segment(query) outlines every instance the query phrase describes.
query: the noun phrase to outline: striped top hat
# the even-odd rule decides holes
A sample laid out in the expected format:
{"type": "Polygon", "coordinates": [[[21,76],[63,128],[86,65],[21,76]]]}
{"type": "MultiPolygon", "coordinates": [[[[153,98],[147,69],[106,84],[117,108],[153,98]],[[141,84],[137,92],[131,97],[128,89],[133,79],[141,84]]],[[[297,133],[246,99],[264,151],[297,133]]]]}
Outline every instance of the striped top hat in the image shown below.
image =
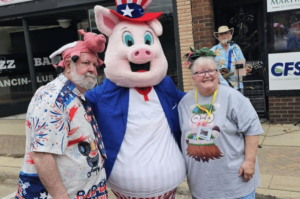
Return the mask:
{"type": "Polygon", "coordinates": [[[138,21],[149,21],[156,18],[159,19],[160,15],[161,17],[162,12],[152,13],[145,13],[145,11],[150,4],[152,0],[115,0],[116,5],[117,7],[117,11],[111,10],[110,11],[117,15],[121,20],[138,21]]]}

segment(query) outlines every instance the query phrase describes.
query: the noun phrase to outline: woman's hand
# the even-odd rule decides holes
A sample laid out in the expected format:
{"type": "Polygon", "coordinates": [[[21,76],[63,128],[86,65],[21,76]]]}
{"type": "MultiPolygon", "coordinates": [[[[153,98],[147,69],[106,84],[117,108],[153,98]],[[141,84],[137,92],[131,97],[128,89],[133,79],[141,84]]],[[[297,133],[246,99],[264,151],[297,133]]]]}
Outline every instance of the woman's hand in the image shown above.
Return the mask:
{"type": "Polygon", "coordinates": [[[251,161],[249,161],[245,160],[242,164],[239,171],[239,176],[243,175],[244,177],[244,181],[247,182],[253,177],[255,170],[255,162],[251,161]]]}

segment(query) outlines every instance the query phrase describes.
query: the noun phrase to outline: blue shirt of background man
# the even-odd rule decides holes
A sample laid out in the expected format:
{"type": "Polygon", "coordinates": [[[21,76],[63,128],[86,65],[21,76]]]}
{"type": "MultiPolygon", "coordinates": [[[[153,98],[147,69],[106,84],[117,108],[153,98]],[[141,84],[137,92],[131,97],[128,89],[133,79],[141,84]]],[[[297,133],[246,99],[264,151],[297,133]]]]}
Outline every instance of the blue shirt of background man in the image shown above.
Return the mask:
{"type": "Polygon", "coordinates": [[[298,37],[294,35],[288,39],[287,44],[287,50],[299,50],[300,48],[300,38],[298,38],[298,37]]]}
{"type": "MultiPolygon", "coordinates": [[[[215,54],[216,55],[215,60],[217,64],[219,69],[225,68],[229,70],[229,72],[234,72],[234,65],[235,61],[240,60],[244,60],[245,62],[245,59],[242,52],[240,48],[237,44],[230,45],[230,46],[227,52],[220,43],[219,44],[211,48],[211,52],[212,50],[215,54]],[[229,59],[229,57],[230,51],[232,51],[231,54],[231,59],[229,59]]],[[[235,89],[238,89],[237,76],[231,75],[229,79],[228,80],[235,89]]],[[[239,79],[240,83],[240,88],[243,88],[242,82],[242,78],[239,79]]]]}

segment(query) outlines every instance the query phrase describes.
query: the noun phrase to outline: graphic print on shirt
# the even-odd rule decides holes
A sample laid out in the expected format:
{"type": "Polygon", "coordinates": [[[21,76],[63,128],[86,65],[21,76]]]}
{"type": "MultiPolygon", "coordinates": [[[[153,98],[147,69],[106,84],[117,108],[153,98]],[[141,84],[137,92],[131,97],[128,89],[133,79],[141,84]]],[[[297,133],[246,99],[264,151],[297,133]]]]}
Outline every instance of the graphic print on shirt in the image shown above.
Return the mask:
{"type": "Polygon", "coordinates": [[[214,126],[214,113],[216,109],[219,105],[216,103],[215,105],[207,104],[199,106],[204,109],[209,110],[211,106],[212,106],[212,112],[209,118],[207,113],[199,108],[197,105],[193,105],[189,108],[191,109],[190,122],[191,131],[186,131],[185,135],[187,146],[187,156],[191,157],[200,162],[209,162],[210,158],[212,160],[221,158],[223,155],[219,149],[217,145],[215,145],[214,140],[218,138],[220,134],[220,130],[218,126],[214,126]]]}
{"type": "Polygon", "coordinates": [[[100,167],[98,166],[99,162],[99,156],[98,149],[97,145],[93,139],[89,142],[83,141],[78,143],[78,148],[80,153],[84,156],[86,156],[86,159],[88,164],[91,168],[91,170],[87,173],[87,177],[90,178],[92,173],[95,172],[96,172],[96,176],[99,171],[100,171],[100,167]]]}

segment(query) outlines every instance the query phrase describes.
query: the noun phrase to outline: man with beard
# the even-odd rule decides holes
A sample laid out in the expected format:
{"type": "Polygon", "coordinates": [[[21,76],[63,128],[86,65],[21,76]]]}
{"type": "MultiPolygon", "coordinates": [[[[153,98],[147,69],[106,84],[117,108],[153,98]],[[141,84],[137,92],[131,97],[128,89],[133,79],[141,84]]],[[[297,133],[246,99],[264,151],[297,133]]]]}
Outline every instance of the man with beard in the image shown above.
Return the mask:
{"type": "Polygon", "coordinates": [[[106,185],[106,175],[103,165],[106,153],[98,126],[84,93],[94,87],[97,81],[97,73],[96,68],[100,66],[103,62],[98,58],[97,53],[104,50],[106,40],[103,35],[97,35],[80,30],[79,33],[84,35],[84,41],[78,41],[64,46],[49,57],[52,58],[58,54],[62,54],[62,61],[55,67],[59,74],[57,78],[46,85],[39,88],[36,92],[29,105],[26,118],[26,152],[19,178],[18,189],[16,194],[16,198],[24,198],[28,199],[41,198],[45,199],[54,198],[107,198],[106,185]]]}
{"type": "Polygon", "coordinates": [[[216,55],[215,60],[217,62],[218,68],[220,72],[222,75],[226,74],[230,74],[227,81],[231,84],[232,87],[236,89],[240,88],[241,89],[243,88],[242,79],[243,78],[239,78],[239,85],[238,83],[237,76],[234,76],[235,64],[242,61],[244,63],[245,59],[242,52],[240,48],[237,44],[233,43],[235,44],[230,45],[229,41],[231,41],[234,30],[233,28],[230,29],[226,26],[220,26],[217,33],[215,31],[214,35],[219,42],[221,42],[217,45],[211,48],[211,49],[215,54],[216,55]]]}

